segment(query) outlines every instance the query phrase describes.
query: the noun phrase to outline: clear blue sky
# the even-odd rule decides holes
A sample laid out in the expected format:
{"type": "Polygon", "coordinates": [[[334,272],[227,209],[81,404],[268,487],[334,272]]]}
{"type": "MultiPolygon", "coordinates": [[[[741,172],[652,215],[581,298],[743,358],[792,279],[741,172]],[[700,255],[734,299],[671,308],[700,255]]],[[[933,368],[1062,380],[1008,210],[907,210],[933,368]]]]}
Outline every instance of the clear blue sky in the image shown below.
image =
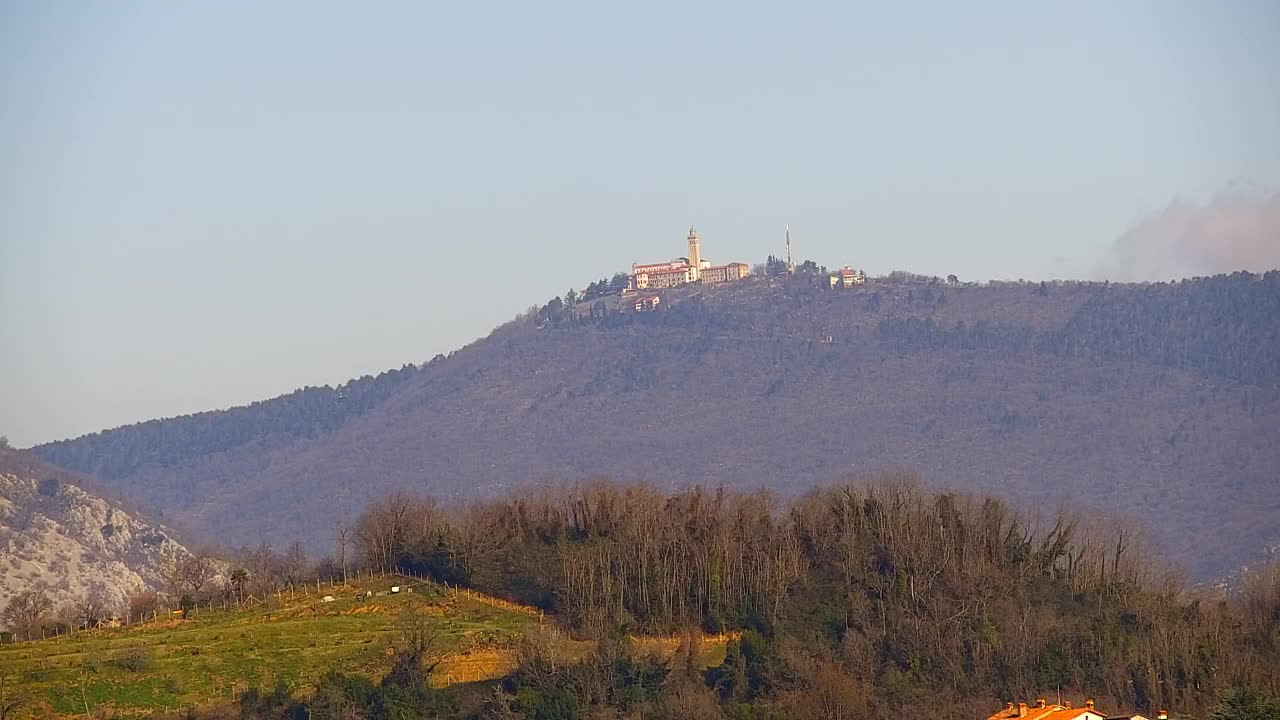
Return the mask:
{"type": "Polygon", "coordinates": [[[1280,2],[742,3],[337,3],[165,2],[5,2],[0,5],[0,432],[20,446],[154,417],[233,405],[422,360],[471,340],[530,305],[640,261],[681,255],[687,225],[697,223],[711,259],[757,262],[780,249],[782,224],[791,223],[798,256],[879,273],[898,268],[979,279],[1087,276],[1119,235],[1180,197],[1203,203],[1236,178],[1280,189],[1280,2]]]}

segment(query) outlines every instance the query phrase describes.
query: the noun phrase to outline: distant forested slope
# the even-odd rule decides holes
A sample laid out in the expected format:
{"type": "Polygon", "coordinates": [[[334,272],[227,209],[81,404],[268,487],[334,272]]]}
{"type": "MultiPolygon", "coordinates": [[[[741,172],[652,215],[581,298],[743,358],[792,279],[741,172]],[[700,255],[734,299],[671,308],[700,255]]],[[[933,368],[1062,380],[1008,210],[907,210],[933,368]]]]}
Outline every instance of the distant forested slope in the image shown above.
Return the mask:
{"type": "Polygon", "coordinates": [[[1158,284],[1095,295],[1053,339],[1052,349],[1084,357],[1095,356],[1137,362],[1150,362],[1261,385],[1280,384],[1280,270],[1258,276],[1243,272],[1175,284],[1158,284]]]}
{"type": "Polygon", "coordinates": [[[376,407],[417,369],[407,365],[400,369],[352,380],[337,387],[307,387],[276,398],[222,411],[212,411],[172,418],[148,421],[39,446],[35,451],[50,462],[109,480],[125,478],[145,465],[174,466],[198,457],[265,442],[277,443],[317,437],[376,407]]]}
{"type": "Polygon", "coordinates": [[[35,449],[55,462],[98,474],[124,493],[143,496],[180,521],[234,543],[304,538],[318,549],[330,547],[334,525],[393,488],[420,490],[442,496],[488,495],[515,484],[603,475],[671,485],[767,486],[786,493],[886,467],[911,468],[932,483],[1001,493],[1019,502],[1103,507],[1129,515],[1199,577],[1210,577],[1254,558],[1280,537],[1280,273],[1242,274],[1160,285],[1072,283],[973,286],[900,280],[830,291],[815,277],[759,278],[728,285],[666,293],[661,311],[635,315],[608,297],[566,309],[556,302],[445,358],[371,386],[353,413],[329,390],[319,391],[315,421],[287,396],[246,408],[139,425],[35,449]]]}
{"type": "MultiPolygon", "coordinates": [[[[950,327],[939,323],[931,316],[910,315],[887,318],[877,325],[878,337],[893,342],[899,350],[986,349],[1010,352],[1036,352],[1065,357],[1136,362],[1171,367],[1257,385],[1280,385],[1280,270],[1261,276],[1242,273],[1174,284],[1090,286],[1089,297],[1064,326],[1040,331],[1013,318],[997,322],[983,320],[967,325],[962,319],[950,327]]],[[[1047,299],[1055,292],[1048,287],[1033,286],[1032,293],[1047,299]]]]}

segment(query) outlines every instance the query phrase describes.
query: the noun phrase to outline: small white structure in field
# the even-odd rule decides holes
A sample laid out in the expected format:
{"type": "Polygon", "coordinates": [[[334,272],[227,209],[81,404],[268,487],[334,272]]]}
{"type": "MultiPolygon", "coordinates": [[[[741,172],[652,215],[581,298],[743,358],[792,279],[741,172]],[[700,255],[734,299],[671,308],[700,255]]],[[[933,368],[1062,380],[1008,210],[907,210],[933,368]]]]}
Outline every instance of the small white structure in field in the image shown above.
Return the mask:
{"type": "Polygon", "coordinates": [[[391,589],[391,593],[399,593],[402,587],[398,586],[392,586],[391,589]]]}
{"type": "Polygon", "coordinates": [[[322,598],[322,602],[324,603],[328,603],[336,601],[334,597],[330,595],[327,595],[322,598]]]}

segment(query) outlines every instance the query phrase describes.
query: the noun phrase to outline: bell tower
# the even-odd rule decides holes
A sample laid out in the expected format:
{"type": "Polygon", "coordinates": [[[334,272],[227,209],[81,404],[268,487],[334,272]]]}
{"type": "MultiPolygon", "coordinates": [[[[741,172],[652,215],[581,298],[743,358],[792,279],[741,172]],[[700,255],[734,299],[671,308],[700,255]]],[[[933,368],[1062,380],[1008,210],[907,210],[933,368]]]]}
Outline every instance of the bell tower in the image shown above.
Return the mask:
{"type": "Polygon", "coordinates": [[[693,226],[691,226],[689,231],[688,240],[688,260],[689,264],[692,268],[692,280],[697,281],[700,276],[701,265],[700,244],[700,238],[693,226]]]}

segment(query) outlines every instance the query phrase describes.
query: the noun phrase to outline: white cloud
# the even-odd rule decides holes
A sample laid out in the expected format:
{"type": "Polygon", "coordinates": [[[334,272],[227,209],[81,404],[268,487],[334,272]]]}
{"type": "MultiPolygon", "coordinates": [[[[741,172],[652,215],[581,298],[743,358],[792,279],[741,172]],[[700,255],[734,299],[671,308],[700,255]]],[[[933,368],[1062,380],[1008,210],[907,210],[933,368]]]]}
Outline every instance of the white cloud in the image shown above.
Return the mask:
{"type": "Polygon", "coordinates": [[[1247,184],[1235,183],[1205,205],[1179,200],[1174,201],[1159,215],[1146,219],[1119,237],[1097,272],[1103,278],[1120,281],[1167,280],[1245,270],[1260,272],[1280,268],[1280,193],[1268,193],[1247,184]]]}

